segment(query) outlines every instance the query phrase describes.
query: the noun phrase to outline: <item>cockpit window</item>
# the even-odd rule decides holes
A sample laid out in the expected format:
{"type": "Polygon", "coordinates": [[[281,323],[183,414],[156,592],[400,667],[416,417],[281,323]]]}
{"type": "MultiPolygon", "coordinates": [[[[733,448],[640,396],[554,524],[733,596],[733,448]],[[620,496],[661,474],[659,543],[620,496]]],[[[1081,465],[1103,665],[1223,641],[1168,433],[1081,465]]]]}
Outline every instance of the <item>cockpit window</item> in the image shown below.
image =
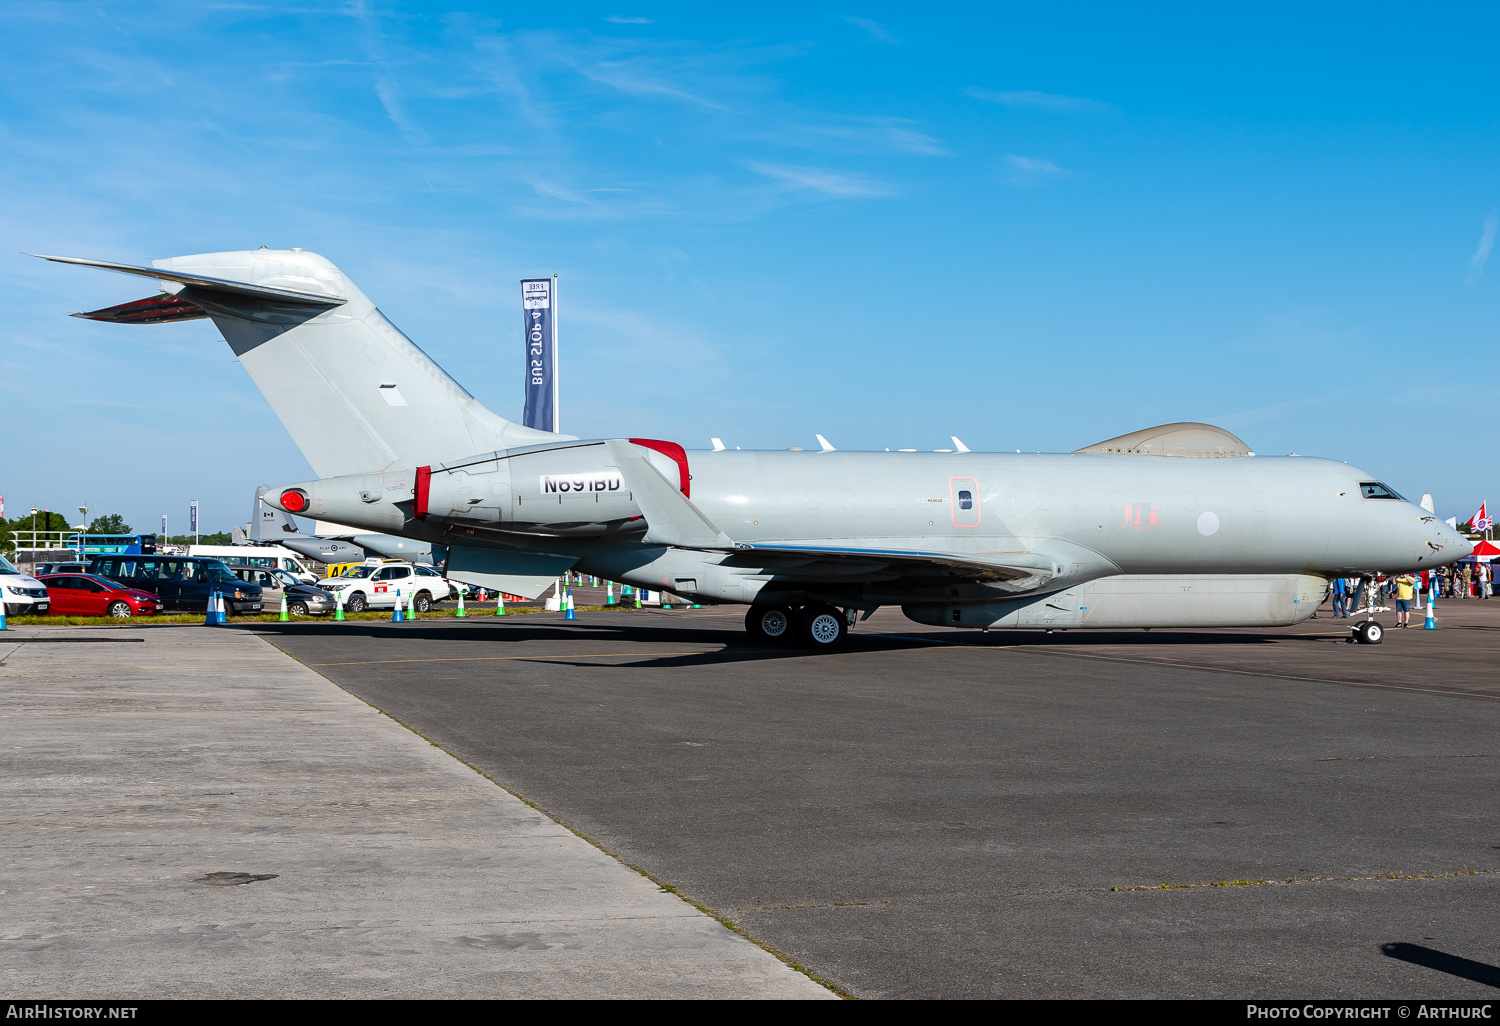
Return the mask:
{"type": "Polygon", "coordinates": [[[1369,499],[1391,499],[1404,501],[1403,497],[1381,482],[1361,482],[1360,486],[1362,497],[1369,499]]]}

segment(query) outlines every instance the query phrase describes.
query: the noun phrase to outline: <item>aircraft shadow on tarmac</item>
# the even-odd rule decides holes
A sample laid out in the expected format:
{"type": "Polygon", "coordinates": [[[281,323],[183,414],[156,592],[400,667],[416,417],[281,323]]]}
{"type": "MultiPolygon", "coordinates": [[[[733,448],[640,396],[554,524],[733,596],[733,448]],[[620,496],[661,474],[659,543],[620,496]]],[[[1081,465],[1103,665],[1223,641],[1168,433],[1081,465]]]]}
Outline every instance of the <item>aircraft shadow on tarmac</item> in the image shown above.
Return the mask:
{"type": "Polygon", "coordinates": [[[1500,967],[1456,956],[1420,945],[1405,943],[1389,943],[1382,945],[1382,953],[1389,957],[1500,989],[1500,967]]]}
{"type": "MultiPolygon", "coordinates": [[[[1007,632],[988,634],[850,634],[846,643],[835,652],[815,653],[792,644],[780,645],[753,643],[741,629],[702,625],[684,619],[668,627],[635,623],[571,622],[527,622],[519,618],[502,622],[465,621],[413,622],[397,625],[384,620],[337,624],[327,621],[257,624],[252,628],[257,634],[338,637],[362,636],[389,640],[397,633],[409,641],[530,642],[610,642],[637,645],[686,645],[719,646],[712,652],[653,653],[647,658],[615,664],[636,667],[684,667],[775,659],[817,657],[926,648],[1088,648],[1103,645],[1262,645],[1285,641],[1327,640],[1251,633],[1109,632],[1047,633],[1043,631],[1007,632]]],[[[600,665],[596,658],[571,659],[538,651],[538,661],[567,665],[600,665]]]]}

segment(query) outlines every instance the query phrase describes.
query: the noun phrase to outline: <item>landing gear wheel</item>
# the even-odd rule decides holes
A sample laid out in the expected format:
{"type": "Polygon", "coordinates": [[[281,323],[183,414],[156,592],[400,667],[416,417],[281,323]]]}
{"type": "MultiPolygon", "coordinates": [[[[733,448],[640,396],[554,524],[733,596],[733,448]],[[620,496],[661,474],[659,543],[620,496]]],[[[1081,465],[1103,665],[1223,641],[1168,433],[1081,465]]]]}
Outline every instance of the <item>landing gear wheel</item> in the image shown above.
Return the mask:
{"type": "Polygon", "coordinates": [[[1380,644],[1383,638],[1383,629],[1377,621],[1367,620],[1354,628],[1355,640],[1362,644],[1380,644]]]}
{"type": "Polygon", "coordinates": [[[746,629],[752,640],[776,642],[784,640],[789,636],[792,630],[792,618],[788,609],[778,606],[752,606],[746,613],[746,629]]]}
{"type": "Polygon", "coordinates": [[[432,607],[432,603],[430,594],[424,591],[417,594],[413,602],[413,607],[417,613],[426,613],[430,611],[432,607]]]}
{"type": "Polygon", "coordinates": [[[351,613],[359,613],[365,611],[368,607],[367,601],[362,593],[354,593],[346,602],[346,610],[351,613]]]}
{"type": "Polygon", "coordinates": [[[308,608],[305,602],[299,601],[294,601],[288,604],[288,611],[290,615],[297,616],[304,616],[308,615],[308,608]]]}
{"type": "Polygon", "coordinates": [[[848,625],[844,614],[832,606],[816,605],[806,609],[796,623],[798,638],[803,646],[818,651],[832,650],[842,643],[848,632],[848,625]]]}
{"type": "Polygon", "coordinates": [[[132,613],[128,604],[123,601],[114,601],[108,606],[107,615],[112,618],[122,619],[131,617],[132,613]]]}

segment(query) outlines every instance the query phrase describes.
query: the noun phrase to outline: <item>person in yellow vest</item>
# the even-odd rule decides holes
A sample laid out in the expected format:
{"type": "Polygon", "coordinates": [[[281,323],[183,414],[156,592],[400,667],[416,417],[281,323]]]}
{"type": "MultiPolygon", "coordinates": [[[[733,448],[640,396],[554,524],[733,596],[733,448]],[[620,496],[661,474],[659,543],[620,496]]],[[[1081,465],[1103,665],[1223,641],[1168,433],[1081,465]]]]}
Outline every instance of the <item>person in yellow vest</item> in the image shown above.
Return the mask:
{"type": "Polygon", "coordinates": [[[1414,577],[1408,573],[1396,577],[1397,628],[1408,628],[1411,604],[1414,596],[1414,577]]]}

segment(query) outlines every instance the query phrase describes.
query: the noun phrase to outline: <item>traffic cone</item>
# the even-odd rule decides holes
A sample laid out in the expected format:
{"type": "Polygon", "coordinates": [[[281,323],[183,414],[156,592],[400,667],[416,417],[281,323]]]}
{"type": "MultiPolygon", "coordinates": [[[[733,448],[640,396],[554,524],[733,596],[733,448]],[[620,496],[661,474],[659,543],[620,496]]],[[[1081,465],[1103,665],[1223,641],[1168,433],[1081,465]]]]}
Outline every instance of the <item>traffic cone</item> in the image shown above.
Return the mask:
{"type": "Polygon", "coordinates": [[[1433,630],[1437,629],[1435,619],[1435,603],[1432,593],[1429,593],[1426,609],[1426,618],[1423,630],[1433,630]]]}
{"type": "Polygon", "coordinates": [[[393,609],[392,622],[404,622],[404,612],[401,593],[399,587],[396,594],[396,600],[393,609]]]}
{"type": "Polygon", "coordinates": [[[344,593],[342,589],[335,593],[336,599],[336,608],[334,620],[338,621],[345,621],[344,598],[344,593]]]}
{"type": "Polygon", "coordinates": [[[462,618],[467,616],[464,603],[464,590],[460,588],[458,596],[458,603],[455,615],[457,617],[462,618]]]}
{"type": "Polygon", "coordinates": [[[497,617],[506,615],[503,592],[497,591],[497,605],[495,614],[497,617]]]}
{"type": "Polygon", "coordinates": [[[613,589],[612,582],[607,582],[606,591],[606,606],[612,606],[616,605],[616,598],[613,589]]]}
{"type": "Polygon", "coordinates": [[[8,630],[5,603],[4,605],[3,599],[0,599],[0,631],[8,630]]]}
{"type": "Polygon", "coordinates": [[[416,591],[415,588],[408,598],[406,614],[408,619],[417,619],[417,612],[415,606],[416,591]]]}
{"type": "Polygon", "coordinates": [[[642,608],[642,602],[639,590],[633,589],[634,607],[636,609],[642,608]]]}
{"type": "Polygon", "coordinates": [[[576,615],[573,596],[570,588],[566,598],[566,606],[565,619],[570,620],[576,620],[576,615]]]}
{"type": "Polygon", "coordinates": [[[281,597],[279,616],[279,621],[284,622],[289,620],[288,608],[284,591],[281,597]]]}

